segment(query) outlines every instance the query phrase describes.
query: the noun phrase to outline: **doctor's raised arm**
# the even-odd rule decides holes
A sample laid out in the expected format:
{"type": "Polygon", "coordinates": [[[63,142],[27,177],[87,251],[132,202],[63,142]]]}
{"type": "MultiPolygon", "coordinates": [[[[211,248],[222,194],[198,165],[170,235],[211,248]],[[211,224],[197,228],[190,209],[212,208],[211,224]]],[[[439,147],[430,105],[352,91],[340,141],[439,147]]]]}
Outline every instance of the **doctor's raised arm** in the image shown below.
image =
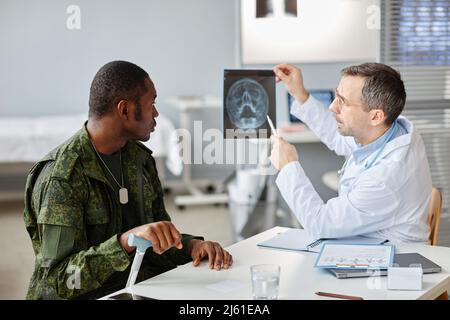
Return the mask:
{"type": "Polygon", "coordinates": [[[348,156],[353,151],[356,146],[353,139],[349,139],[348,137],[342,136],[337,133],[337,124],[335,119],[337,99],[336,97],[331,106],[326,106],[316,99],[305,89],[302,71],[300,68],[287,64],[280,64],[272,68],[276,76],[277,82],[282,82],[291,96],[295,99],[291,107],[291,114],[306,124],[330,150],[334,151],[337,155],[348,156]]]}

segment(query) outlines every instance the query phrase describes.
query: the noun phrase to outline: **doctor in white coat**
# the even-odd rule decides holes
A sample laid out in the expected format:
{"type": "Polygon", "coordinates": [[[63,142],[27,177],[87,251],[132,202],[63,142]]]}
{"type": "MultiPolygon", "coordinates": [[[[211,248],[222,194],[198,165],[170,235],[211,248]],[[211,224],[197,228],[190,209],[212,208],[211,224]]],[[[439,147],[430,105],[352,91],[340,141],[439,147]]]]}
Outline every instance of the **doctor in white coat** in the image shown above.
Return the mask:
{"type": "Polygon", "coordinates": [[[342,69],[342,76],[336,91],[336,97],[329,109],[309,94],[304,87],[301,70],[291,65],[277,65],[274,69],[278,81],[282,81],[289,92],[295,99],[290,113],[305,122],[329,149],[347,158],[339,174],[339,195],[325,203],[316,192],[301,165],[295,147],[281,138],[272,137],[274,143],[271,155],[271,162],[280,171],[275,181],[283,197],[306,231],[314,238],[335,238],[359,235],[387,239],[393,242],[428,242],[430,230],[427,221],[427,212],[430,199],[432,184],[424,143],[411,122],[400,114],[404,108],[406,97],[404,86],[399,73],[387,65],[376,63],[368,63],[342,69]]]}

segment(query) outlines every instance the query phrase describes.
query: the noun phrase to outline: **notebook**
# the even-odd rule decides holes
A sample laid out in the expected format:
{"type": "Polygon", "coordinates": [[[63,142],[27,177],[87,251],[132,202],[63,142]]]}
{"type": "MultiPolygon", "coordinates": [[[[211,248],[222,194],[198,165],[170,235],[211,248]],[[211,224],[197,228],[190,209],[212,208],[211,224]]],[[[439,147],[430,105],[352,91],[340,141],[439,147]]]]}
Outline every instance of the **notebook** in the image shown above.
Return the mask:
{"type": "Polygon", "coordinates": [[[319,253],[325,243],[334,243],[332,242],[347,243],[372,244],[383,244],[388,241],[384,239],[369,238],[360,236],[335,239],[314,239],[303,229],[291,228],[286,231],[281,233],[267,240],[257,244],[257,246],[261,247],[294,251],[305,251],[319,253]]]}

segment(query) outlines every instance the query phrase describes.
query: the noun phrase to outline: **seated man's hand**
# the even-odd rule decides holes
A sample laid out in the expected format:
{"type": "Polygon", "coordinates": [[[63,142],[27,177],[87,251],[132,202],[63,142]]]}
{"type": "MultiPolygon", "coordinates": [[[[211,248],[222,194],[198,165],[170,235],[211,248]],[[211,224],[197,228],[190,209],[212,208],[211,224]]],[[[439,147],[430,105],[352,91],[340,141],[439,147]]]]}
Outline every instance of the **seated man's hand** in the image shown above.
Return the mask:
{"type": "Polygon", "coordinates": [[[168,249],[175,247],[179,249],[183,247],[181,240],[182,238],[180,233],[170,221],[158,221],[160,222],[151,223],[134,228],[126,232],[121,235],[119,241],[121,245],[127,253],[130,253],[136,248],[128,246],[128,234],[134,234],[140,237],[151,241],[152,243],[153,251],[156,253],[161,254],[168,249]]]}
{"type": "Polygon", "coordinates": [[[271,139],[273,143],[272,152],[271,150],[270,160],[275,168],[278,170],[282,170],[282,168],[290,162],[294,161],[298,161],[298,157],[297,152],[294,145],[290,144],[280,137],[276,137],[272,136],[271,139]]]}
{"type": "Polygon", "coordinates": [[[204,241],[196,239],[192,239],[189,244],[191,256],[193,260],[193,265],[197,266],[201,263],[199,262],[208,256],[209,261],[209,265],[210,269],[214,269],[219,270],[223,267],[224,269],[228,269],[233,263],[232,256],[217,243],[210,241],[204,241]]]}

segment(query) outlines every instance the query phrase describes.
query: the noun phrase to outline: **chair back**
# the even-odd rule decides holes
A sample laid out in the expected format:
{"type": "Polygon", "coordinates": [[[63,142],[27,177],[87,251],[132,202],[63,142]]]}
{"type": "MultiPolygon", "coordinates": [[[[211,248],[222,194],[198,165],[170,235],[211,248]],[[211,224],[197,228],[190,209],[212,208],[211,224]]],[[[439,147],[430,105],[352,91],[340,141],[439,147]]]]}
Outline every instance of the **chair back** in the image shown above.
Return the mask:
{"type": "Polygon", "coordinates": [[[438,189],[433,187],[432,189],[429,209],[428,216],[428,222],[431,230],[430,233],[430,245],[438,245],[438,240],[439,228],[442,206],[442,194],[438,189]]]}

